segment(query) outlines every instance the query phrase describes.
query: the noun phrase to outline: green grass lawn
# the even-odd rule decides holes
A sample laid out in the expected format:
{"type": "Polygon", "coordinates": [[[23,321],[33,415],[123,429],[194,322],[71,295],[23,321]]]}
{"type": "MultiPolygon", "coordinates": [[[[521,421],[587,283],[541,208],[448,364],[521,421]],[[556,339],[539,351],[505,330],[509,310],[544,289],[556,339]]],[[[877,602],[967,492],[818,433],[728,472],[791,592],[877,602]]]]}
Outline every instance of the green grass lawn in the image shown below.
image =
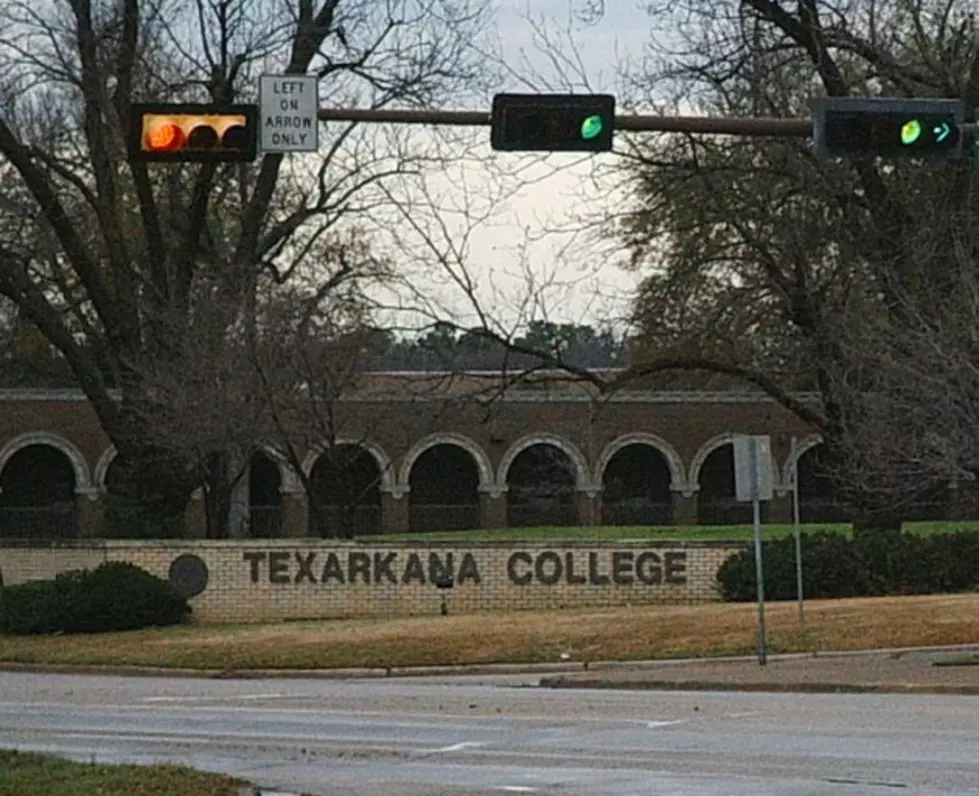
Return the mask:
{"type": "MultiPolygon", "coordinates": [[[[668,541],[749,541],[752,537],[752,525],[732,526],[610,526],[590,527],[584,526],[489,529],[381,535],[361,537],[360,541],[381,542],[519,542],[539,540],[546,541],[641,540],[668,541]]],[[[979,522],[921,522],[903,524],[907,532],[926,534],[979,529],[979,522]]],[[[809,533],[826,531],[850,534],[853,528],[848,524],[811,524],[802,526],[802,531],[809,533]]],[[[762,527],[763,538],[775,539],[794,534],[793,525],[771,524],[762,527]]]]}
{"type": "Polygon", "coordinates": [[[185,767],[168,765],[145,766],[78,763],[47,755],[0,750],[0,796],[235,796],[245,783],[224,775],[199,772],[185,767]]]}

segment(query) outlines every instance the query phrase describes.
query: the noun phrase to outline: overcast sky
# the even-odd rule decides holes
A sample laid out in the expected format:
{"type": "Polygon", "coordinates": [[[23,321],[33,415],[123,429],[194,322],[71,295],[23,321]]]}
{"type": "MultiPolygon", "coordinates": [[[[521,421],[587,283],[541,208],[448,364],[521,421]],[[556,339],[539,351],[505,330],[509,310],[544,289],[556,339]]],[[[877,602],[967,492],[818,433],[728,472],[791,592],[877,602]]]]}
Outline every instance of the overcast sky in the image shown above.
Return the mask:
{"type": "MultiPolygon", "coordinates": [[[[535,312],[556,321],[602,323],[625,316],[638,278],[617,267],[606,246],[601,252],[578,237],[552,232],[558,229],[581,229],[580,217],[588,211],[600,212],[609,185],[595,185],[591,176],[595,167],[610,164],[612,156],[552,155],[529,171],[527,175],[551,175],[527,186],[500,206],[494,221],[483,226],[470,237],[469,261],[481,299],[494,315],[514,318],[527,294],[528,278],[543,288],[535,312]],[[520,246],[528,235],[535,239],[521,259],[520,246]]],[[[636,7],[635,0],[607,0],[604,16],[586,25],[571,18],[568,0],[496,0],[499,43],[508,72],[500,91],[604,93],[619,94],[617,68],[626,56],[640,54],[649,37],[650,17],[636,7]],[[564,54],[580,59],[582,75],[577,68],[556,68],[543,51],[528,15],[564,54]]],[[[486,171],[495,167],[511,169],[523,162],[521,154],[490,153],[488,129],[474,131],[486,140],[479,155],[492,157],[493,166],[479,165],[445,176],[449,194],[464,180],[472,192],[499,186],[486,171]]],[[[466,311],[459,292],[440,276],[431,286],[453,310],[466,311]]],[[[489,107],[489,97],[465,102],[469,106],[474,102],[489,107]]]]}

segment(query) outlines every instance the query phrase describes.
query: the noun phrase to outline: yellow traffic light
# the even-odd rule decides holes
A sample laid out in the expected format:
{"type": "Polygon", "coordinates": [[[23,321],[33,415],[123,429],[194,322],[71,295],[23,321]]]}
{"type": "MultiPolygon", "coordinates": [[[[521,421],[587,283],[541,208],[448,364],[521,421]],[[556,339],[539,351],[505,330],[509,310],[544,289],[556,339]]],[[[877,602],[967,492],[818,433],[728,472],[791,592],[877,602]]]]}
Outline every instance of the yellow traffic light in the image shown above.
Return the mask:
{"type": "Polygon", "coordinates": [[[219,106],[209,105],[141,104],[132,106],[129,135],[130,159],[153,162],[241,162],[254,160],[257,153],[257,107],[252,105],[219,106]]]}

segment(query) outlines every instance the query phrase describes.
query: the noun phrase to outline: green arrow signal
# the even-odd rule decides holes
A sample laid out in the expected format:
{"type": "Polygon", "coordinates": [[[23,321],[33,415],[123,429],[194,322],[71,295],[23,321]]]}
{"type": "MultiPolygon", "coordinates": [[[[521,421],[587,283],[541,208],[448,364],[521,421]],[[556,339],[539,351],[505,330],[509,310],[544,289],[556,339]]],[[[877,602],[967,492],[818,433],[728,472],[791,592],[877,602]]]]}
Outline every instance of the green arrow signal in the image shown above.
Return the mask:
{"type": "Polygon", "coordinates": [[[935,141],[939,143],[943,141],[951,133],[950,126],[944,122],[934,128],[933,132],[935,135],[935,141]]]}

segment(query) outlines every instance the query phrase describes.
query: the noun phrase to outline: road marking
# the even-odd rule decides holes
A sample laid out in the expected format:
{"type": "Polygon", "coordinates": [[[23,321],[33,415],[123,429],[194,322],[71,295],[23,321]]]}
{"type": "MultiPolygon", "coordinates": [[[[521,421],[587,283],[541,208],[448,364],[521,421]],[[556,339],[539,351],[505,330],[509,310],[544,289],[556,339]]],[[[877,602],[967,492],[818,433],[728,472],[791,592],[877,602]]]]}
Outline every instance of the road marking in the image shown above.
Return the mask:
{"type": "Polygon", "coordinates": [[[526,786],[503,786],[502,790],[511,792],[515,792],[528,793],[537,792],[537,788],[526,786]]]}
{"type": "Polygon", "coordinates": [[[457,751],[466,748],[483,746],[484,744],[480,742],[461,742],[456,744],[433,750],[434,753],[439,753],[457,751]]]}
{"type": "Polygon", "coordinates": [[[148,697],[142,698],[142,702],[159,703],[169,703],[215,701],[255,700],[268,699],[282,699],[291,698],[302,699],[307,695],[300,695],[277,693],[271,693],[269,694],[253,694],[221,696],[148,697]]]}
{"type": "MultiPolygon", "coordinates": [[[[553,715],[542,715],[484,714],[419,711],[409,709],[380,711],[321,708],[301,708],[193,705],[184,705],[173,703],[136,704],[132,703],[100,704],[61,702],[0,702],[0,710],[8,708],[20,711],[49,708],[72,712],[96,712],[109,710],[138,712],[147,711],[166,711],[177,713],[184,711],[230,714],[253,714],[257,716],[276,715],[313,715],[329,718],[337,717],[366,718],[384,718],[403,721],[406,717],[415,720],[436,719],[441,722],[458,719],[469,723],[518,722],[553,722],[553,715]]],[[[608,726],[626,724],[645,724],[646,720],[615,717],[603,718],[597,717],[576,717],[575,721],[580,728],[593,725],[608,726]]],[[[194,699],[215,699],[202,697],[194,699]]]]}
{"type": "Polygon", "coordinates": [[[844,778],[824,778],[823,781],[834,784],[843,784],[864,785],[895,788],[902,789],[908,786],[904,783],[900,783],[884,781],[875,781],[844,778]]]}
{"type": "Polygon", "coordinates": [[[663,720],[657,721],[641,721],[648,728],[655,728],[680,724],[688,722],[685,720],[663,720]]]}

